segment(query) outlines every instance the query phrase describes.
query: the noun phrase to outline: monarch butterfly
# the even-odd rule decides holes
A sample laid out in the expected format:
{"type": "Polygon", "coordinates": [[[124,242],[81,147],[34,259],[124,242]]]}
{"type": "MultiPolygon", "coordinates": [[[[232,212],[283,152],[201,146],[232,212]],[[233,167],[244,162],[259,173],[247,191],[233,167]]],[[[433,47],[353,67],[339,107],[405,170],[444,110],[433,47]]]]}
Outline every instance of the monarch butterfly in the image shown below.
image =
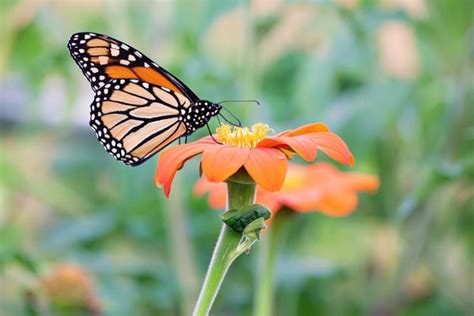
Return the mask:
{"type": "Polygon", "coordinates": [[[218,103],[202,100],[180,80],[137,50],[122,42],[105,35],[85,32],[73,34],[67,44],[71,55],[89,81],[96,94],[90,108],[90,124],[104,148],[117,159],[128,165],[135,166],[142,163],[178,138],[187,136],[205,125],[209,129],[208,122],[212,117],[220,115],[227,121],[220,113],[222,106],[218,103]]]}

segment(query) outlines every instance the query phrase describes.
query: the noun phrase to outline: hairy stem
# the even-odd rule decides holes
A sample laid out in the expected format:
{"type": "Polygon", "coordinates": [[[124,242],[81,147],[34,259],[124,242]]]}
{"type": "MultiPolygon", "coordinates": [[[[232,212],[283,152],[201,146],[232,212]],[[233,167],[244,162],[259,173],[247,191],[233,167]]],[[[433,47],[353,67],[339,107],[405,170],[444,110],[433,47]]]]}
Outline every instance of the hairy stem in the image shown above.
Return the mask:
{"type": "MultiPolygon", "coordinates": [[[[199,297],[194,309],[193,315],[197,316],[208,315],[219,290],[223,280],[231,264],[237,257],[248,249],[237,249],[242,239],[242,234],[237,233],[225,224],[223,224],[206,275],[203,285],[200,292],[199,297]]],[[[228,209],[237,209],[244,206],[248,206],[254,204],[255,192],[255,184],[248,176],[245,171],[240,171],[227,181],[228,195],[227,194],[228,204],[228,209]]]]}

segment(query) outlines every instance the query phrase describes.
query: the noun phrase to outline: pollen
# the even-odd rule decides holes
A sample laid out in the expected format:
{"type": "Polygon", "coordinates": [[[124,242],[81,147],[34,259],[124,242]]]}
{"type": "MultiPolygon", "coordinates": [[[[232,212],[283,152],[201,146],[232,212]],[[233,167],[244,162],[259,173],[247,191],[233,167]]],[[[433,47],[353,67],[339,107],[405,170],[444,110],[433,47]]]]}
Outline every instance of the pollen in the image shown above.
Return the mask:
{"type": "Polygon", "coordinates": [[[250,130],[248,127],[233,127],[224,124],[216,129],[217,137],[218,141],[224,144],[241,148],[255,148],[259,142],[267,137],[269,131],[272,131],[267,124],[257,123],[253,125],[250,130]]]}

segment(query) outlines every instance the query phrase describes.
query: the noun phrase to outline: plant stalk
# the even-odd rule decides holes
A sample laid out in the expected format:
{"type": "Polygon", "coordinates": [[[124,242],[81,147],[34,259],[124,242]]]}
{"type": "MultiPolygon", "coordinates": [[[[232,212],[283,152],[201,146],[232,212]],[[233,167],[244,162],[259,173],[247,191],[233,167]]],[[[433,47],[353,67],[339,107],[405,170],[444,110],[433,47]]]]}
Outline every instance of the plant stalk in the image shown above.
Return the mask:
{"type": "MultiPolygon", "coordinates": [[[[219,290],[223,280],[231,264],[237,257],[249,248],[237,249],[242,239],[242,234],[237,233],[223,223],[206,275],[203,285],[193,312],[193,316],[201,316],[208,315],[219,290]]],[[[248,176],[245,171],[240,171],[227,180],[227,209],[236,209],[254,204],[255,195],[255,184],[248,176]]]]}

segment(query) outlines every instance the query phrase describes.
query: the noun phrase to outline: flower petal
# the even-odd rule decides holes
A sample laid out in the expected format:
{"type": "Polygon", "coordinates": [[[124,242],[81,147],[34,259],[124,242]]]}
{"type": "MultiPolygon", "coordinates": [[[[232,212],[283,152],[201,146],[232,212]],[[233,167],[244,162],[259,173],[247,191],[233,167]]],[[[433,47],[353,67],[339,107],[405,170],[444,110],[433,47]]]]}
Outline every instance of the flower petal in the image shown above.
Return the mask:
{"type": "Polygon", "coordinates": [[[315,159],[317,154],[318,149],[322,150],[332,158],[344,164],[354,165],[354,159],[347,146],[341,138],[332,132],[322,123],[313,123],[294,130],[292,130],[281,133],[276,136],[272,136],[260,141],[256,146],[260,148],[269,148],[289,149],[294,152],[295,152],[307,161],[311,161],[315,159]]]}
{"type": "Polygon", "coordinates": [[[275,136],[297,136],[306,134],[311,133],[325,132],[329,132],[330,131],[328,127],[325,124],[321,123],[312,123],[300,127],[296,129],[292,130],[288,130],[278,134],[275,136]]]}
{"type": "Polygon", "coordinates": [[[268,191],[276,191],[280,189],[284,181],[287,169],[287,164],[288,164],[286,155],[279,150],[274,148],[264,148],[258,147],[251,150],[247,160],[243,165],[249,174],[255,181],[259,185],[264,189],[268,191]]]}
{"type": "Polygon", "coordinates": [[[206,140],[202,141],[201,140],[190,144],[180,145],[170,148],[162,152],[159,157],[155,177],[155,182],[158,187],[164,186],[164,192],[166,197],[169,197],[169,194],[172,182],[176,173],[183,165],[185,161],[200,153],[208,146],[212,146],[212,143],[206,140]]]}
{"type": "Polygon", "coordinates": [[[208,180],[212,182],[222,182],[239,170],[247,159],[249,155],[250,149],[248,148],[243,148],[221,145],[214,146],[209,146],[204,150],[202,158],[202,169],[203,173],[208,180]]]}
{"type": "Polygon", "coordinates": [[[280,192],[269,192],[264,190],[257,186],[256,203],[261,204],[265,206],[272,211],[272,218],[279,209],[283,206],[277,198],[278,193],[280,192]]]}
{"type": "Polygon", "coordinates": [[[318,148],[311,139],[304,135],[300,136],[294,137],[281,137],[282,142],[286,143],[289,147],[299,155],[306,161],[313,161],[316,157],[318,148]]]}
{"type": "Polygon", "coordinates": [[[355,162],[354,157],[345,143],[340,137],[333,133],[329,132],[322,132],[318,133],[313,133],[306,135],[313,140],[320,150],[324,152],[330,157],[335,160],[343,164],[354,166],[355,162]]]}
{"type": "Polygon", "coordinates": [[[365,174],[363,173],[351,172],[347,173],[347,177],[346,182],[353,190],[367,192],[375,192],[378,188],[380,184],[380,179],[376,176],[365,174]]]}
{"type": "Polygon", "coordinates": [[[302,188],[301,190],[292,192],[279,192],[275,199],[280,203],[297,212],[306,212],[313,211],[317,209],[317,203],[319,199],[320,194],[319,194],[313,190],[307,189],[302,188]]]}
{"type": "Polygon", "coordinates": [[[264,139],[259,142],[256,147],[265,148],[278,147],[282,146],[286,146],[286,143],[282,141],[282,138],[277,136],[271,136],[269,137],[264,139]]]}
{"type": "Polygon", "coordinates": [[[222,182],[220,183],[214,183],[210,182],[203,177],[201,177],[195,184],[193,189],[193,193],[197,196],[201,196],[207,193],[208,195],[208,202],[211,207],[215,209],[224,209],[226,206],[227,192],[227,188],[226,184],[222,182]]]}
{"type": "Polygon", "coordinates": [[[318,204],[317,209],[328,216],[332,216],[339,217],[348,215],[353,212],[356,208],[358,203],[358,196],[354,191],[347,189],[334,190],[336,191],[327,192],[320,199],[318,204]]]}

